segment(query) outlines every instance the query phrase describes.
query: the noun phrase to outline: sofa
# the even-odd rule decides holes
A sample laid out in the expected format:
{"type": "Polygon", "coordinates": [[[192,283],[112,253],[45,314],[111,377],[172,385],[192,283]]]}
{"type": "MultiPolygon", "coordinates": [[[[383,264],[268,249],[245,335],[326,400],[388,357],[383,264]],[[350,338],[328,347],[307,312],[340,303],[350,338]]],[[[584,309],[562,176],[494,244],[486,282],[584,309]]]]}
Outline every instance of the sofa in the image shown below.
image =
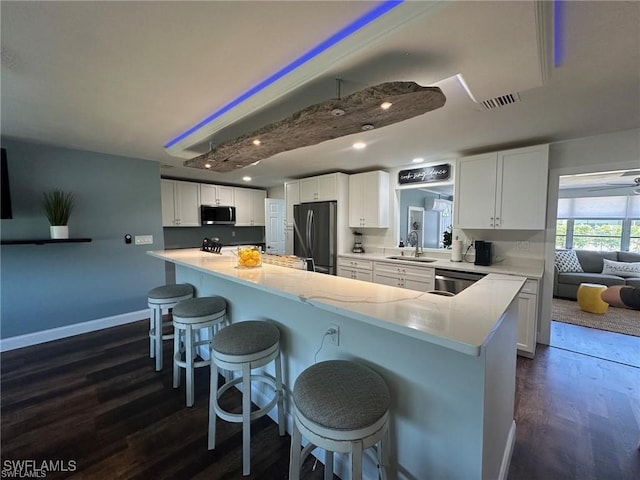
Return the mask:
{"type": "Polygon", "coordinates": [[[572,299],[577,299],[577,290],[581,283],[594,283],[608,286],[621,285],[640,287],[640,254],[620,251],[612,252],[602,252],[583,250],[556,250],[556,257],[554,279],[553,296],[572,299]]]}

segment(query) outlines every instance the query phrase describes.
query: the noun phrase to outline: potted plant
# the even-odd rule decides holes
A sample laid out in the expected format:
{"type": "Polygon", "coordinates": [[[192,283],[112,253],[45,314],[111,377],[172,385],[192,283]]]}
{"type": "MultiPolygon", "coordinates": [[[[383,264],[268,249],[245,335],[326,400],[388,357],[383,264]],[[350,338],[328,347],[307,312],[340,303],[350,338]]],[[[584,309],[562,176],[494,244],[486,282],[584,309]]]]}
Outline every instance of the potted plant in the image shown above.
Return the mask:
{"type": "Polygon", "coordinates": [[[443,232],[443,247],[447,249],[451,248],[452,242],[452,226],[449,226],[449,228],[443,232]]]}
{"type": "Polygon", "coordinates": [[[50,224],[50,233],[52,239],[65,239],[69,237],[68,230],[68,221],[74,207],[74,197],[72,193],[66,193],[60,190],[54,190],[49,192],[44,193],[43,205],[50,224]]]}

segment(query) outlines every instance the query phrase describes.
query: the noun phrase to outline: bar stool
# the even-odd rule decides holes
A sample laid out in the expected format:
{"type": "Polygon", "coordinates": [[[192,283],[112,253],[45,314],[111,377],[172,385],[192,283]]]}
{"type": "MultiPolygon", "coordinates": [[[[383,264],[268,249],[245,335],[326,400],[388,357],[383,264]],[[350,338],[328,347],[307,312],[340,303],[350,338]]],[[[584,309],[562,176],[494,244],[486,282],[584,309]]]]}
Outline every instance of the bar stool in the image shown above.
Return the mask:
{"type": "Polygon", "coordinates": [[[362,450],[377,444],[377,451],[380,477],[385,479],[388,462],[388,431],[390,396],[388,388],[381,376],[371,369],[354,362],[342,360],[332,360],[315,364],[303,371],[296,380],[293,393],[295,412],[290,454],[289,480],[299,480],[301,466],[308,454],[317,447],[325,449],[325,480],[333,478],[333,452],[350,452],[352,457],[351,468],[351,479],[357,480],[362,478],[362,450]],[[302,436],[308,439],[309,443],[301,450],[302,436]]]}
{"type": "Polygon", "coordinates": [[[162,317],[162,311],[172,309],[180,301],[192,298],[194,291],[193,287],[188,284],[177,284],[173,285],[166,285],[154,288],[148,292],[148,305],[151,310],[150,315],[150,327],[149,331],[150,347],[150,358],[156,358],[156,371],[162,370],[163,366],[163,356],[162,341],[172,339],[174,334],[162,334],[164,326],[171,325],[171,321],[163,322],[162,317]]]}
{"type": "Polygon", "coordinates": [[[245,321],[225,327],[212,340],[212,366],[210,372],[210,383],[208,449],[215,449],[216,421],[217,417],[230,422],[243,423],[243,475],[250,475],[250,422],[267,414],[277,403],[279,432],[280,437],[285,434],[282,386],[282,376],[279,339],[281,331],[274,325],[265,321],[245,321]],[[267,405],[255,411],[251,412],[251,382],[267,383],[274,391],[274,395],[267,405]],[[224,392],[238,384],[242,384],[242,413],[232,413],[223,409],[218,401],[224,392]],[[233,378],[217,389],[217,368],[241,372],[241,376],[233,378]],[[275,377],[265,372],[252,374],[251,370],[265,365],[275,360],[275,377]]]}
{"type": "Polygon", "coordinates": [[[195,349],[202,344],[210,347],[211,340],[222,326],[226,319],[226,300],[218,296],[211,296],[188,299],[180,302],[173,309],[174,342],[173,387],[177,389],[180,385],[180,368],[184,368],[186,372],[186,403],[189,408],[194,405],[194,369],[210,365],[210,360],[195,361],[195,349]],[[209,335],[207,339],[196,340],[196,331],[199,337],[201,329],[209,328],[209,335]],[[182,354],[185,354],[185,360],[182,360],[182,354]]]}

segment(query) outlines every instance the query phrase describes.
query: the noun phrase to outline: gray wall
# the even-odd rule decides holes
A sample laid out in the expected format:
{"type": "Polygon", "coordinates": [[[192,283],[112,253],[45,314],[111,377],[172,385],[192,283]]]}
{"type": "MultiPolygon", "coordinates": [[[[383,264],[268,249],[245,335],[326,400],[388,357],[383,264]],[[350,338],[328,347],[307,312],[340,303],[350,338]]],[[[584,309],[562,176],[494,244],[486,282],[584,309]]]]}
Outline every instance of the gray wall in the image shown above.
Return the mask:
{"type": "Polygon", "coordinates": [[[77,204],[69,223],[70,237],[92,237],[92,243],[32,245],[2,245],[0,252],[1,267],[0,276],[0,337],[5,338],[103,318],[145,309],[148,290],[165,282],[164,263],[145,254],[147,250],[164,249],[161,215],[160,175],[158,162],[25,143],[2,139],[2,147],[6,148],[13,208],[13,219],[1,221],[1,240],[32,238],[49,238],[49,225],[41,205],[42,193],[55,188],[74,192],[77,204]],[[134,235],[153,235],[154,244],[139,246],[125,244],[124,235],[128,233],[134,235]]]}

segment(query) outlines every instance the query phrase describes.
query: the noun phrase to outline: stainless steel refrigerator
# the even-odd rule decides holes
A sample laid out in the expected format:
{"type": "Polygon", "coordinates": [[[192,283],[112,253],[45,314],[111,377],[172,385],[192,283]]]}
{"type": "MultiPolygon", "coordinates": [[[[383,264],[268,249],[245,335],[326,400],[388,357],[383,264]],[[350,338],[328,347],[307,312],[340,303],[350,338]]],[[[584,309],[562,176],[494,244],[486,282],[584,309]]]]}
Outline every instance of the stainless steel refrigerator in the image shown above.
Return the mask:
{"type": "Polygon", "coordinates": [[[335,275],[337,262],[337,201],[316,202],[294,205],[294,255],[305,258],[313,258],[316,272],[335,275]]]}

